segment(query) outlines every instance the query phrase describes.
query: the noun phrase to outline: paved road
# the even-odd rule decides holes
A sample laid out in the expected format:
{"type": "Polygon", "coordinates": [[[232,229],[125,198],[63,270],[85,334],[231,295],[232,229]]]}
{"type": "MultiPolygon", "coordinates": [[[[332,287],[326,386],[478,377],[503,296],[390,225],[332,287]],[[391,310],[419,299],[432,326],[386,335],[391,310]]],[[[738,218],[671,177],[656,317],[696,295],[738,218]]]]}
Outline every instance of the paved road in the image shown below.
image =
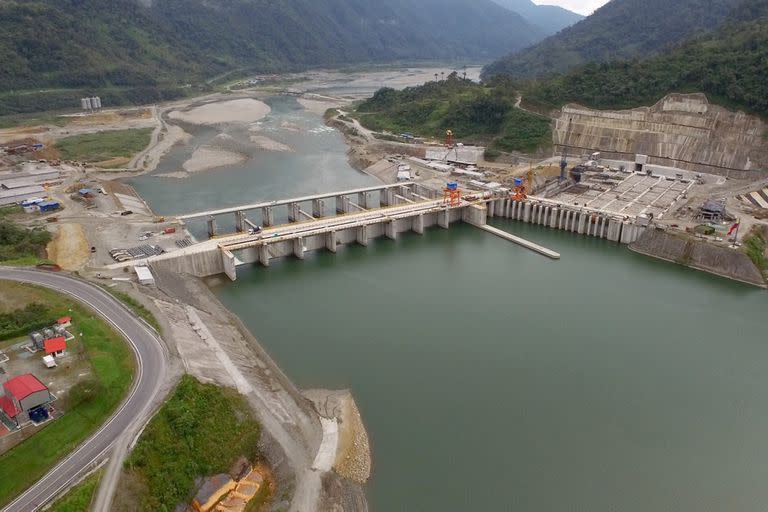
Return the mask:
{"type": "Polygon", "coordinates": [[[111,295],[95,286],[63,274],[0,267],[0,279],[4,279],[32,283],[51,288],[71,295],[95,310],[115,327],[128,341],[137,358],[136,378],[128,397],[114,414],[100,429],[36,483],[6,507],[2,512],[30,512],[38,509],[62,490],[68,487],[96,461],[102,459],[118,440],[134,435],[147,419],[155,403],[161,398],[160,391],[168,373],[168,355],[155,333],[111,295]]]}

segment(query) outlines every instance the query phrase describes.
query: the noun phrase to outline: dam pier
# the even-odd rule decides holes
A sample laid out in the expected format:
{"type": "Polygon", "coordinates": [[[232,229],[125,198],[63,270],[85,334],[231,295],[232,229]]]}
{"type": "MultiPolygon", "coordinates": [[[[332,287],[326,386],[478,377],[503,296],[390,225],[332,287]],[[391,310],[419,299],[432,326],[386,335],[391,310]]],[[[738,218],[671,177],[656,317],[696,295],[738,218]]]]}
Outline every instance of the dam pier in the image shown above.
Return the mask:
{"type": "Polygon", "coordinates": [[[147,258],[144,263],[170,271],[204,277],[225,274],[233,281],[237,278],[237,266],[258,263],[267,267],[273,258],[292,256],[303,260],[306,252],[321,249],[336,252],[338,246],[353,243],[367,245],[371,239],[382,237],[396,239],[400,233],[411,231],[422,234],[427,227],[438,226],[447,229],[454,222],[464,222],[553,259],[561,257],[557,252],[488,225],[487,218],[503,217],[627,244],[635,241],[646,227],[637,217],[623,216],[585,206],[568,205],[553,199],[531,196],[518,201],[506,192],[479,192],[449,196],[447,191],[439,191],[411,182],[355,189],[185,214],[176,216],[180,221],[206,219],[209,239],[171,252],[147,258]],[[219,234],[217,218],[233,214],[235,221],[235,233],[219,234]]]}

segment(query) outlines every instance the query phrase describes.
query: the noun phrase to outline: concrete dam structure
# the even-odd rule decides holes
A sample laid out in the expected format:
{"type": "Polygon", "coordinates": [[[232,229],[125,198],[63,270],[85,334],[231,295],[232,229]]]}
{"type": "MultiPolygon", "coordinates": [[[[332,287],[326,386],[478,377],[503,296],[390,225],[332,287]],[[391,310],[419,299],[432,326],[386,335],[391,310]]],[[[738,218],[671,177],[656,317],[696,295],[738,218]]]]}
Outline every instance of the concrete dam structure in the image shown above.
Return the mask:
{"type": "Polygon", "coordinates": [[[625,244],[629,244],[638,239],[647,227],[639,223],[635,217],[617,215],[595,208],[566,205],[554,200],[531,196],[523,201],[517,201],[511,198],[496,198],[487,202],[487,217],[497,216],[582,234],[625,244]]]}
{"type": "Polygon", "coordinates": [[[487,225],[487,218],[495,216],[509,218],[627,244],[635,241],[645,229],[634,218],[583,206],[567,205],[556,200],[534,197],[518,202],[505,194],[471,193],[457,201],[449,201],[438,192],[413,183],[366,188],[182,215],[178,219],[208,218],[210,239],[169,253],[148,258],[143,262],[160,269],[203,277],[224,274],[236,281],[238,265],[258,263],[268,267],[271,259],[289,256],[304,259],[306,251],[319,250],[336,251],[339,245],[354,243],[365,245],[373,238],[385,237],[395,240],[400,232],[412,231],[421,234],[425,228],[436,225],[447,229],[454,222],[465,222],[555,260],[561,256],[556,252],[487,225]],[[274,208],[280,206],[288,210],[289,222],[257,230],[254,223],[247,218],[247,211],[259,210],[265,225],[275,220],[274,208]],[[237,232],[221,236],[216,233],[215,215],[235,214],[237,232]],[[314,215],[304,212],[304,204],[318,205],[317,201],[333,198],[337,215],[325,216],[324,210],[315,209],[314,215]],[[377,203],[372,193],[380,195],[377,203]],[[355,203],[349,196],[358,196],[355,203]]]}
{"type": "Polygon", "coordinates": [[[571,149],[589,153],[599,150],[603,157],[634,161],[637,154],[649,156],[648,163],[728,176],[734,178],[748,179],[754,176],[753,170],[768,168],[768,146],[765,142],[766,124],[756,117],[739,112],[732,112],[722,107],[710,104],[704,94],[670,94],[652,106],[619,111],[595,110],[573,104],[565,105],[556,117],[553,142],[558,152],[566,143],[571,149]],[[567,140],[569,119],[571,126],[567,140]]]}

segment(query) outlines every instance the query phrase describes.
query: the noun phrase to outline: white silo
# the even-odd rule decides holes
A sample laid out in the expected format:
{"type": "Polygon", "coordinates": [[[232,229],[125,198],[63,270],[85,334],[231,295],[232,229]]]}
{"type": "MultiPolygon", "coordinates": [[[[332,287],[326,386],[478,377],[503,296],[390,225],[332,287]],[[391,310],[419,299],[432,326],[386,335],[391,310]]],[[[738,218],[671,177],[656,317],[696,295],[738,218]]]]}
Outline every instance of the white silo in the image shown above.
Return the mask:
{"type": "Polygon", "coordinates": [[[90,102],[89,98],[81,98],[81,106],[83,110],[89,110],[90,108],[90,102]]]}
{"type": "Polygon", "coordinates": [[[101,109],[101,101],[100,97],[93,97],[92,100],[92,105],[94,109],[101,109]]]}

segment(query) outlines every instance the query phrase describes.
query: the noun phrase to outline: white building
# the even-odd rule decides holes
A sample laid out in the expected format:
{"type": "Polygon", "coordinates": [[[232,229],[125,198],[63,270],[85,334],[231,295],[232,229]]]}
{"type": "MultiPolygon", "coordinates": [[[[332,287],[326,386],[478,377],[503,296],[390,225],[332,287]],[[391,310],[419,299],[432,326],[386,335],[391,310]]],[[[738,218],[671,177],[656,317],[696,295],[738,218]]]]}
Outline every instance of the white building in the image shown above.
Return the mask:
{"type": "Polygon", "coordinates": [[[139,283],[143,285],[155,285],[155,280],[148,266],[134,266],[134,269],[137,275],[139,283]]]}

